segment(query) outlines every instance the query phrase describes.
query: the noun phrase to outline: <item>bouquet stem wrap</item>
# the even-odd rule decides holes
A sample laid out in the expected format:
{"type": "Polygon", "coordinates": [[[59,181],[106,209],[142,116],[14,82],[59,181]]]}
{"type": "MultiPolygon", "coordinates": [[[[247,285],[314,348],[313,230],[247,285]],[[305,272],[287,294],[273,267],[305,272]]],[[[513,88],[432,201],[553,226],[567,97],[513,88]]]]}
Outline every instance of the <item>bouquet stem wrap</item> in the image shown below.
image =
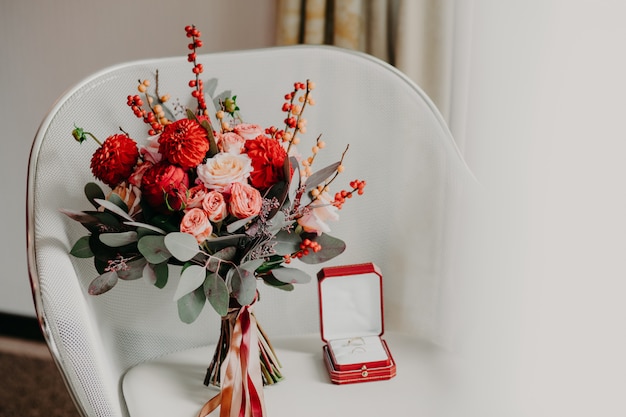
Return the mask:
{"type": "Polygon", "coordinates": [[[220,406],[220,417],[262,417],[266,415],[263,393],[263,386],[269,376],[271,381],[277,382],[277,378],[282,378],[275,365],[276,358],[272,349],[258,325],[251,306],[232,308],[223,320],[222,333],[211,366],[220,364],[219,357],[227,346],[227,352],[219,368],[220,381],[211,380],[211,367],[209,367],[206,382],[220,384],[220,393],[207,402],[200,411],[199,417],[206,417],[220,406]],[[268,364],[271,372],[268,372],[268,364]]]}

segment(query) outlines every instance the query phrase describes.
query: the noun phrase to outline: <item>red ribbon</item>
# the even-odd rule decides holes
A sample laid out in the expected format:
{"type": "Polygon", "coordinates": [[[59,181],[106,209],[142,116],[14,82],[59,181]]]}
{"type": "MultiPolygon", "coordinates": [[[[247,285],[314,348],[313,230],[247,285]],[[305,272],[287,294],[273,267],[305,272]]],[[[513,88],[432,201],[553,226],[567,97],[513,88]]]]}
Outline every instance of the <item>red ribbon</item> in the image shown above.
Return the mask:
{"type": "Polygon", "coordinates": [[[231,337],[229,350],[220,370],[221,391],[204,405],[200,412],[198,417],[206,417],[220,406],[220,417],[261,417],[266,416],[263,393],[263,383],[259,358],[259,345],[256,320],[249,305],[239,309],[231,337]]]}

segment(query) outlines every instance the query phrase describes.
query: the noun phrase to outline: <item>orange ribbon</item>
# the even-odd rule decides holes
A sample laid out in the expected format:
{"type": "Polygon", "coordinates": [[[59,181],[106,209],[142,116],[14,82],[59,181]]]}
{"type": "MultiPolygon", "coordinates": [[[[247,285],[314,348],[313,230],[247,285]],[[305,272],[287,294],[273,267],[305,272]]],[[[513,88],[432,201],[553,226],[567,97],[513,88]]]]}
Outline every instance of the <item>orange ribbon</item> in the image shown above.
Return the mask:
{"type": "Polygon", "coordinates": [[[220,417],[262,417],[266,415],[263,394],[263,383],[259,358],[259,343],[257,333],[257,323],[250,306],[245,306],[239,309],[231,337],[229,350],[220,370],[221,391],[204,405],[200,412],[198,417],[206,417],[220,406],[220,417]]]}

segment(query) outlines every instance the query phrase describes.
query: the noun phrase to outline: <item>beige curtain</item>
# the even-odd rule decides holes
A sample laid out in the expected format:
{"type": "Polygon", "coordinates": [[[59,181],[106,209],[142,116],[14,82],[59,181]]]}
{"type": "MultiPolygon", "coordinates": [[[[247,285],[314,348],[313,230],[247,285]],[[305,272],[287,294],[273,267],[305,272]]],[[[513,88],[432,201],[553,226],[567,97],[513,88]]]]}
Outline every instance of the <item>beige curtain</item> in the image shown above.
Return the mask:
{"type": "Polygon", "coordinates": [[[429,95],[447,120],[449,115],[451,84],[451,75],[453,0],[278,0],[277,41],[279,45],[308,44],[329,44],[368,53],[388,62],[395,66],[407,75],[429,95]]]}

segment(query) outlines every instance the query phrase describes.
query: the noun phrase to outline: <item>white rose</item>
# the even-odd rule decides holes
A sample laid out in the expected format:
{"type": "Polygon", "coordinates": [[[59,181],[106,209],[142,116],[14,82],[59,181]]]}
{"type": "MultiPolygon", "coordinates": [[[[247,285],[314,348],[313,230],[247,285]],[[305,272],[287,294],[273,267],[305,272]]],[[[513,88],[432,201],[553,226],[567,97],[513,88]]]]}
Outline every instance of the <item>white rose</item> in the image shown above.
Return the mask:
{"type": "Polygon", "coordinates": [[[212,158],[208,159],[206,163],[197,167],[197,171],[198,179],[209,189],[215,190],[220,192],[227,191],[232,183],[246,181],[253,169],[251,159],[245,154],[218,153],[212,158]]]}
{"type": "Polygon", "coordinates": [[[330,232],[330,228],[327,223],[329,221],[338,221],[339,219],[338,208],[331,204],[332,200],[326,192],[318,196],[317,201],[313,203],[310,209],[306,211],[304,215],[297,219],[298,224],[307,232],[320,234],[330,232]]]}

